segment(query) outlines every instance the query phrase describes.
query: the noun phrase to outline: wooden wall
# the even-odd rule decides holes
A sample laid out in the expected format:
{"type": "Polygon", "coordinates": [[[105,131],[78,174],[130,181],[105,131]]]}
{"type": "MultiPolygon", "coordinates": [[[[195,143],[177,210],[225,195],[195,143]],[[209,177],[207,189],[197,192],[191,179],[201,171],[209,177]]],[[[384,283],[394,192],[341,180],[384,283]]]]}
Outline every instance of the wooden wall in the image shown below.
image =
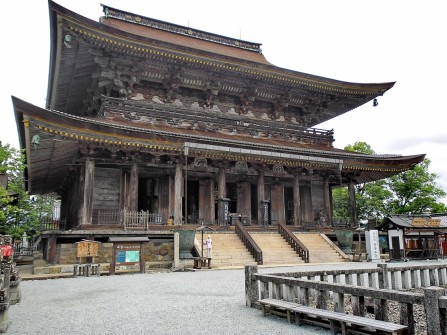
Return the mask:
{"type": "Polygon", "coordinates": [[[93,213],[92,223],[97,223],[97,210],[117,211],[120,210],[121,169],[111,168],[95,167],[93,199],[93,213]]]}

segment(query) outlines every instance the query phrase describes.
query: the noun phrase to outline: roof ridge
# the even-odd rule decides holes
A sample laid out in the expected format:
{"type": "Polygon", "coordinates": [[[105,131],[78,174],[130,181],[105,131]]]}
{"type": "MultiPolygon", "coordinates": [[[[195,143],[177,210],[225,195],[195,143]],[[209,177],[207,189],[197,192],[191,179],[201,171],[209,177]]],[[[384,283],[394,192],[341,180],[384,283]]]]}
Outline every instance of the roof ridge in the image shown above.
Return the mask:
{"type": "Polygon", "coordinates": [[[242,49],[262,54],[261,43],[256,43],[208,32],[168,22],[147,17],[121,10],[102,4],[101,5],[106,19],[111,18],[132,23],[139,25],[148,27],[194,38],[242,49]]]}

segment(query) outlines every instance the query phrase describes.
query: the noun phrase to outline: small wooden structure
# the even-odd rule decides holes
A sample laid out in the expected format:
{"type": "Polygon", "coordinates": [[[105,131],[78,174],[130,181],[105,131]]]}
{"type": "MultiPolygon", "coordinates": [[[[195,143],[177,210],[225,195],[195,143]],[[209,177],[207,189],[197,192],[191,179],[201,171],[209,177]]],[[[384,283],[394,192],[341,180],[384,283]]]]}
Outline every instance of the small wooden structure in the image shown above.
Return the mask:
{"type": "Polygon", "coordinates": [[[130,266],[131,267],[137,265],[140,273],[145,273],[145,263],[144,256],[143,243],[148,242],[150,238],[141,236],[132,237],[132,236],[127,237],[123,236],[121,237],[110,237],[109,241],[114,243],[113,250],[113,259],[110,265],[110,275],[113,275],[117,273],[120,267],[124,266],[126,267],[130,266]]]}
{"type": "Polygon", "coordinates": [[[417,259],[434,259],[444,257],[447,251],[446,241],[447,227],[447,213],[438,213],[440,214],[420,215],[393,215],[387,216],[381,224],[375,228],[387,233],[389,247],[390,259],[394,260],[417,259]]]}

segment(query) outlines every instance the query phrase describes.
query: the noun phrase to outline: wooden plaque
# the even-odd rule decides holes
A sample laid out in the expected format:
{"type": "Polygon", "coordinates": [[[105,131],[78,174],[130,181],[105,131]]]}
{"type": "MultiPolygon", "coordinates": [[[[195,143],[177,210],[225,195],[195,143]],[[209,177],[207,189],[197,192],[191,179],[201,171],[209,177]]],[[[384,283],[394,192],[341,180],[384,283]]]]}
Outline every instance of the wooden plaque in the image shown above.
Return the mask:
{"type": "Polygon", "coordinates": [[[418,227],[425,226],[427,223],[427,219],[423,218],[414,218],[412,222],[412,225],[415,226],[420,226],[418,227]]]}
{"type": "Polygon", "coordinates": [[[81,241],[83,242],[78,242],[77,251],[77,257],[97,257],[98,253],[98,247],[99,243],[98,242],[90,241],[81,241]]]}

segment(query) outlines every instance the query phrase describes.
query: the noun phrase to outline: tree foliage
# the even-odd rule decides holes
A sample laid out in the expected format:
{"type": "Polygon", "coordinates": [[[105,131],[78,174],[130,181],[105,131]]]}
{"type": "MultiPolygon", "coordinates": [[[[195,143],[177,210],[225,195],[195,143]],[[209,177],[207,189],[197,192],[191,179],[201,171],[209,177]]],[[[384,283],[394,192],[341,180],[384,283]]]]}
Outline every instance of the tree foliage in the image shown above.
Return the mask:
{"type": "Polygon", "coordinates": [[[24,159],[22,153],[8,144],[3,146],[0,141],[0,174],[7,175],[7,187],[0,186],[0,206],[2,210],[0,213],[0,233],[12,235],[16,239],[20,239],[25,231],[29,237],[33,235],[39,230],[40,224],[40,220],[43,215],[51,215],[55,198],[50,196],[38,196],[30,197],[26,191],[23,172],[25,168],[24,159]]]}
{"type": "Polygon", "coordinates": [[[439,199],[446,196],[446,192],[437,186],[436,181],[438,177],[435,173],[429,173],[428,170],[430,163],[430,159],[425,159],[423,162],[414,167],[414,169],[404,172],[392,177],[387,180],[387,187],[393,192],[394,196],[388,203],[388,207],[389,211],[397,214],[408,213],[419,214],[424,213],[443,212],[447,210],[445,204],[439,202],[439,199]]]}
{"type": "MultiPolygon", "coordinates": [[[[355,185],[356,192],[357,220],[377,221],[381,220],[388,214],[398,214],[410,212],[414,214],[429,213],[439,213],[447,211],[446,205],[439,200],[447,194],[442,189],[437,186],[436,181],[438,177],[435,173],[428,173],[430,160],[426,159],[411,170],[403,172],[390,178],[364,184],[355,185]]],[[[349,218],[349,199],[347,187],[335,188],[332,193],[333,201],[333,215],[335,220],[341,220],[349,218]]],[[[352,145],[345,146],[345,150],[353,151],[366,154],[375,154],[370,145],[364,142],[357,142],[352,145]]]]}

